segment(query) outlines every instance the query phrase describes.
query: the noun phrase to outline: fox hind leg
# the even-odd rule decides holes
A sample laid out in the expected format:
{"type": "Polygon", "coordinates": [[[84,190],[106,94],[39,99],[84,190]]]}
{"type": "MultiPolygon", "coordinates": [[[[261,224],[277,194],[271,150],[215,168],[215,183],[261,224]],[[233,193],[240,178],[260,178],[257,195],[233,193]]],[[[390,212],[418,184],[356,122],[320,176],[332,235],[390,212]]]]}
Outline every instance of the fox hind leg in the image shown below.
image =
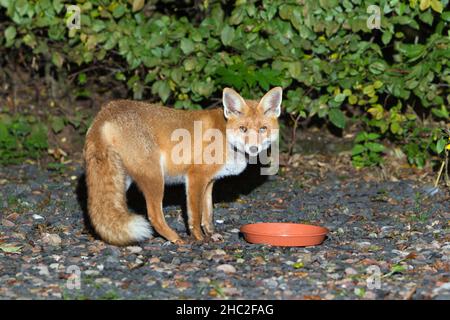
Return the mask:
{"type": "Polygon", "coordinates": [[[172,242],[181,243],[181,239],[177,233],[168,225],[165,219],[162,207],[164,192],[164,182],[162,174],[152,174],[139,172],[139,175],[134,175],[134,180],[137,184],[139,188],[143,193],[146,201],[147,213],[151,224],[159,235],[172,242]]]}

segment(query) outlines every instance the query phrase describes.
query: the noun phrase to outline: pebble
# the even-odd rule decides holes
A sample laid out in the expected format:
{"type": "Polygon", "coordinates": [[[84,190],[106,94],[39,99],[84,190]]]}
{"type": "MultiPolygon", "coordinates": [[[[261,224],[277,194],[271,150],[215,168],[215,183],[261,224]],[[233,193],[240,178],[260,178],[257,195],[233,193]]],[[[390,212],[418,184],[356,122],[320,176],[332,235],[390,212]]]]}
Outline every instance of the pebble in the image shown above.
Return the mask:
{"type": "Polygon", "coordinates": [[[60,245],[62,241],[59,235],[57,234],[44,233],[42,236],[42,240],[43,242],[52,246],[58,246],[60,245]]]}
{"type": "Polygon", "coordinates": [[[366,291],[364,295],[364,297],[365,299],[374,300],[377,298],[376,293],[372,291],[366,291]]]}
{"type": "Polygon", "coordinates": [[[43,265],[37,265],[39,266],[35,266],[34,269],[39,270],[39,275],[48,276],[50,276],[50,273],[47,266],[43,265]]]}
{"type": "Polygon", "coordinates": [[[2,225],[6,227],[11,227],[16,226],[14,225],[16,224],[11,221],[6,219],[2,219],[2,225]]]}
{"type": "Polygon", "coordinates": [[[115,256],[111,256],[107,257],[105,261],[110,264],[115,264],[119,263],[119,258],[115,256]]]}
{"type": "Polygon", "coordinates": [[[348,275],[354,275],[358,274],[357,270],[353,269],[354,268],[347,267],[345,270],[345,274],[348,275]]]}
{"type": "Polygon", "coordinates": [[[143,249],[141,247],[137,246],[128,246],[127,249],[130,253],[135,254],[137,254],[143,251],[143,249]]]}
{"type": "Polygon", "coordinates": [[[438,287],[433,290],[433,293],[436,294],[440,294],[444,291],[449,291],[446,293],[450,293],[450,282],[447,282],[438,287]]]}
{"type": "Polygon", "coordinates": [[[59,263],[53,263],[48,266],[52,269],[58,269],[60,265],[59,263]]]}
{"type": "Polygon", "coordinates": [[[198,277],[198,282],[205,283],[210,283],[211,281],[211,279],[207,277],[200,277],[199,279],[198,277]]]}
{"type": "Polygon", "coordinates": [[[357,242],[356,244],[359,248],[363,249],[367,248],[371,246],[371,243],[369,242],[357,242]]]}
{"type": "Polygon", "coordinates": [[[152,264],[156,264],[160,262],[160,259],[157,257],[153,257],[149,259],[149,263],[152,264]]]}
{"type": "Polygon", "coordinates": [[[236,272],[236,268],[233,266],[229,264],[224,264],[217,266],[217,268],[216,269],[225,273],[234,273],[236,272]]]}
{"type": "Polygon", "coordinates": [[[214,254],[217,255],[226,255],[226,252],[222,249],[216,249],[215,251],[214,249],[214,254]]]}
{"type": "Polygon", "coordinates": [[[91,276],[95,276],[100,275],[100,272],[97,270],[87,270],[83,272],[86,275],[91,276]]]}
{"type": "Polygon", "coordinates": [[[278,282],[276,280],[272,279],[264,279],[263,282],[264,286],[270,289],[274,289],[278,287],[278,282]]]}

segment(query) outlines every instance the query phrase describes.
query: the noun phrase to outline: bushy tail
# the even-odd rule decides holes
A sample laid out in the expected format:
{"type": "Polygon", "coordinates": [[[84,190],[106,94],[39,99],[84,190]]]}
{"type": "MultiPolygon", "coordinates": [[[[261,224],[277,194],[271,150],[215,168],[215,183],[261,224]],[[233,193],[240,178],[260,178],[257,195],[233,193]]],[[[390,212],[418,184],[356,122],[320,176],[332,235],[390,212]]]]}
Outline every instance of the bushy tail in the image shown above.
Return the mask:
{"type": "Polygon", "coordinates": [[[86,166],[86,178],[88,190],[88,210],[90,219],[95,231],[99,234],[102,239],[111,244],[118,245],[127,245],[150,237],[151,231],[149,223],[144,217],[133,214],[129,212],[126,205],[125,184],[125,174],[122,162],[118,154],[107,148],[97,148],[93,143],[88,141],[84,151],[86,166]]]}

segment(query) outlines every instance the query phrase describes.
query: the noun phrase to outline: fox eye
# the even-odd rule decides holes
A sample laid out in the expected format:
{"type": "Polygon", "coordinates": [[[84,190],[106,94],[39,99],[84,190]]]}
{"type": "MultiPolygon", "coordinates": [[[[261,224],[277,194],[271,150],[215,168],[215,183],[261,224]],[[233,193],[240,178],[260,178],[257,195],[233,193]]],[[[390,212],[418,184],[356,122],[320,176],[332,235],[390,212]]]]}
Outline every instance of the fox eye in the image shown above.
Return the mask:
{"type": "Polygon", "coordinates": [[[267,127],[265,126],[264,126],[259,129],[260,133],[263,133],[267,131],[267,127]]]}
{"type": "Polygon", "coordinates": [[[243,126],[241,126],[239,127],[240,131],[245,133],[247,131],[247,127],[243,126]]]}

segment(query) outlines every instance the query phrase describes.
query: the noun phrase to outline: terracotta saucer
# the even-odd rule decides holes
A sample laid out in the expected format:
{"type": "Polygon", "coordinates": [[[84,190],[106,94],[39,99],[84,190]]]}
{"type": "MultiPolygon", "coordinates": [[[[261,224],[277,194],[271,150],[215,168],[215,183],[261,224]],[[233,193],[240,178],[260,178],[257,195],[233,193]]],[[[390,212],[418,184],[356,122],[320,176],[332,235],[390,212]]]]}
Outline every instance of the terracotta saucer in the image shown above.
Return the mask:
{"type": "Polygon", "coordinates": [[[246,241],[257,244],[267,244],[275,246],[312,246],[320,244],[323,242],[329,230],[323,227],[316,226],[312,225],[292,223],[256,223],[254,224],[248,224],[241,227],[240,230],[243,234],[246,241]]]}

